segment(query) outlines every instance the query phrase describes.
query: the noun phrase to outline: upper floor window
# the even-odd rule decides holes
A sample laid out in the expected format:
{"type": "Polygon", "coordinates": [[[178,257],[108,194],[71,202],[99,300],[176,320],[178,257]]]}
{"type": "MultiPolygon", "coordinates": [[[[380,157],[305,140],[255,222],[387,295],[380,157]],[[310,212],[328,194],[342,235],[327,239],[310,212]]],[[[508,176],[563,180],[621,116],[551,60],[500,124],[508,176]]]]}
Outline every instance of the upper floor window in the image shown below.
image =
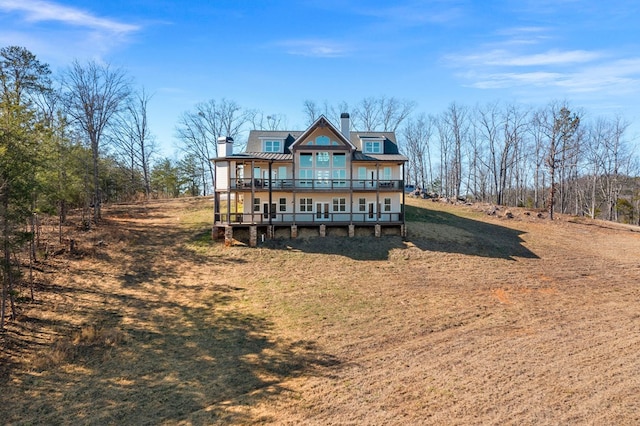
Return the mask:
{"type": "Polygon", "coordinates": [[[330,167],[330,159],[329,152],[323,151],[325,152],[320,152],[316,153],[316,167],[321,168],[325,168],[330,167]]]}
{"type": "Polygon", "coordinates": [[[265,140],[264,143],[264,152],[282,152],[282,141],[280,140],[265,140]]]}
{"type": "Polygon", "coordinates": [[[363,146],[363,152],[366,153],[381,154],[382,152],[382,141],[376,140],[375,141],[369,140],[365,140],[363,146]]]}
{"type": "Polygon", "coordinates": [[[327,136],[318,136],[316,139],[316,145],[323,146],[330,145],[330,138],[327,136]]]}
{"type": "Polygon", "coordinates": [[[310,153],[301,153],[300,156],[300,164],[299,162],[300,167],[305,168],[312,168],[313,166],[313,155],[310,153]]]}
{"type": "Polygon", "coordinates": [[[331,145],[334,146],[339,146],[340,144],[335,140],[331,140],[328,136],[324,135],[319,135],[321,136],[318,136],[314,139],[309,140],[305,143],[306,145],[327,146],[331,145]]]}

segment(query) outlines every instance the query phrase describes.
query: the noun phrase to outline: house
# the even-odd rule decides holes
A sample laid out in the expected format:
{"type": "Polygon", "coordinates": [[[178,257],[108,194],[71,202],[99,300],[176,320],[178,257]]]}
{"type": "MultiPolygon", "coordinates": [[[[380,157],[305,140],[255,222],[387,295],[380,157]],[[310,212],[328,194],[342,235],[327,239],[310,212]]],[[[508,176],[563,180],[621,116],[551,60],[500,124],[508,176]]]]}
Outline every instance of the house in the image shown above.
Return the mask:
{"type": "Polygon", "coordinates": [[[342,229],[342,234],[352,236],[366,232],[378,236],[392,232],[405,236],[404,199],[404,166],[407,158],[399,153],[394,132],[366,132],[350,131],[350,117],[343,112],[339,129],[322,115],[305,131],[275,131],[255,130],[250,132],[245,152],[234,154],[232,138],[219,138],[218,143],[218,158],[212,159],[215,166],[214,236],[223,236],[230,243],[234,237],[234,232],[248,232],[249,244],[255,246],[259,238],[272,238],[277,234],[296,238],[301,228],[310,228],[320,236],[342,229]]]}

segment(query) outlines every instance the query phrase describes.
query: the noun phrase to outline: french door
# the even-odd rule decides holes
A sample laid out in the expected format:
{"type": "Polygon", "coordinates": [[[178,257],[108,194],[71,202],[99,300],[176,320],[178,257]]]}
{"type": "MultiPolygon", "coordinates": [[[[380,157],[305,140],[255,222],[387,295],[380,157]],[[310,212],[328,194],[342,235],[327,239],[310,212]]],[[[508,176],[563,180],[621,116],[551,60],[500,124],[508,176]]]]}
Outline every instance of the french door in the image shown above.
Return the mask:
{"type": "Polygon", "coordinates": [[[316,204],[316,219],[319,220],[327,220],[330,218],[329,209],[329,204],[328,202],[324,203],[318,202],[316,204]]]}

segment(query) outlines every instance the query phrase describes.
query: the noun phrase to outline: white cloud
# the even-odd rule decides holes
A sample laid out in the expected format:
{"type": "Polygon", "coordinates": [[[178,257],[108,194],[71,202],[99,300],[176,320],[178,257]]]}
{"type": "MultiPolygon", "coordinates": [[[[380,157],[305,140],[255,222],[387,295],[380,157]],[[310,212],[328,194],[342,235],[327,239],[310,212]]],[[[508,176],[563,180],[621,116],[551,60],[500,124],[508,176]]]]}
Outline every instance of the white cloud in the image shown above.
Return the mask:
{"type": "Polygon", "coordinates": [[[457,74],[462,78],[471,82],[469,86],[480,89],[521,89],[559,91],[569,94],[590,93],[598,93],[605,96],[618,95],[630,95],[634,93],[640,93],[640,58],[614,60],[580,68],[575,68],[565,71],[536,71],[516,72],[508,70],[491,70],[467,72],[457,74]]]}
{"type": "Polygon", "coordinates": [[[341,44],[330,41],[310,39],[302,39],[300,40],[287,40],[276,43],[277,45],[283,47],[288,54],[301,56],[312,57],[333,58],[346,56],[348,52],[347,48],[341,44]]]}
{"type": "Polygon", "coordinates": [[[516,54],[504,49],[496,49],[481,53],[463,56],[457,55],[451,55],[447,57],[452,62],[460,66],[501,66],[526,67],[556,65],[567,65],[591,62],[602,57],[602,53],[582,50],[560,51],[562,50],[550,50],[542,53],[530,54],[516,54]]]}
{"type": "Polygon", "coordinates": [[[0,10],[7,12],[13,12],[22,13],[26,21],[31,22],[36,22],[53,21],[75,26],[82,27],[119,34],[124,34],[133,32],[139,30],[139,26],[99,17],[82,10],[46,1],[4,0],[0,0],[0,10]]]}

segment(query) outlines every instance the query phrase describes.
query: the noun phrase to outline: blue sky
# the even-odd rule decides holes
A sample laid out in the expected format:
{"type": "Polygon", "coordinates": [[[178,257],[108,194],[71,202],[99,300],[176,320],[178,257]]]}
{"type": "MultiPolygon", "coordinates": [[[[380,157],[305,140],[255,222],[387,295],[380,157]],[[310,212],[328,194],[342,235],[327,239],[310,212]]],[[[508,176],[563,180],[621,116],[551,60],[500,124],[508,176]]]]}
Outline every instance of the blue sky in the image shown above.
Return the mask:
{"type": "Polygon", "coordinates": [[[344,101],[352,105],[367,97],[390,96],[417,102],[417,112],[440,113],[452,102],[468,105],[495,101],[516,102],[536,107],[554,100],[568,100],[573,107],[585,109],[589,117],[619,114],[632,123],[628,137],[637,139],[640,120],[640,35],[638,28],[640,2],[633,0],[518,0],[488,1],[441,0],[349,1],[342,0],[204,1],[136,0],[87,1],[65,0],[0,0],[0,46],[17,45],[26,47],[56,72],[68,67],[74,59],[103,61],[127,70],[139,87],[154,95],[149,108],[152,131],[167,156],[174,152],[174,129],[179,116],[199,102],[225,98],[269,114],[285,114],[288,129],[304,128],[303,102],[307,99],[334,104],[344,101]]]}

